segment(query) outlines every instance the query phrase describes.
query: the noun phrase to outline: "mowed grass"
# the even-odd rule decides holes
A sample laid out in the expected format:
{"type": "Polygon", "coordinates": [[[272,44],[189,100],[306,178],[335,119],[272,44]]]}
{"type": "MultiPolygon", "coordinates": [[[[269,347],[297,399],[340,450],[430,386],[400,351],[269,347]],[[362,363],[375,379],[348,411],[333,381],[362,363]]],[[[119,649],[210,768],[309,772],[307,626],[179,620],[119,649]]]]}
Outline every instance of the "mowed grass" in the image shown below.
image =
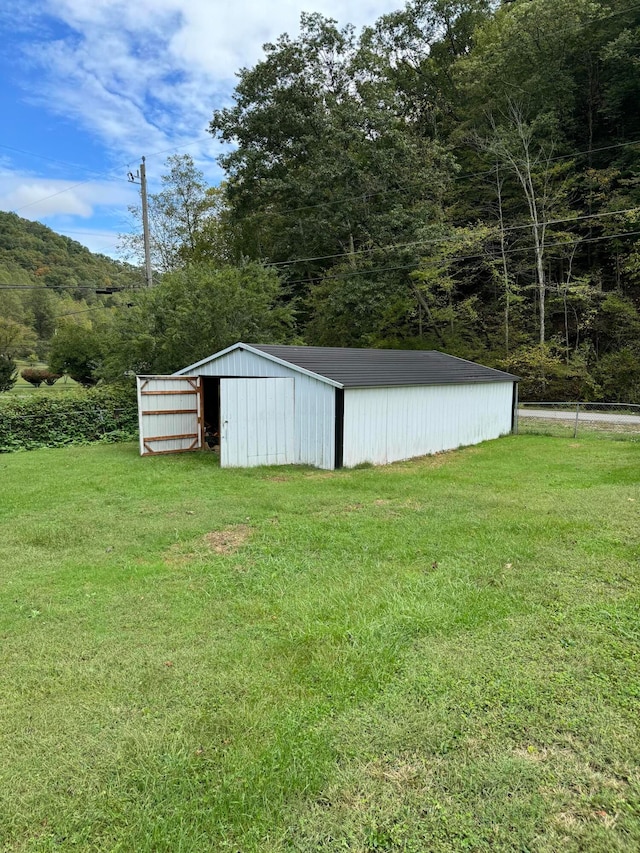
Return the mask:
{"type": "Polygon", "coordinates": [[[296,469],[220,470],[212,453],[139,459],[135,445],[79,447],[0,456],[0,640],[0,849],[7,851],[416,851],[636,851],[640,849],[640,444],[593,439],[567,440],[526,435],[385,468],[330,472],[296,469]]]}

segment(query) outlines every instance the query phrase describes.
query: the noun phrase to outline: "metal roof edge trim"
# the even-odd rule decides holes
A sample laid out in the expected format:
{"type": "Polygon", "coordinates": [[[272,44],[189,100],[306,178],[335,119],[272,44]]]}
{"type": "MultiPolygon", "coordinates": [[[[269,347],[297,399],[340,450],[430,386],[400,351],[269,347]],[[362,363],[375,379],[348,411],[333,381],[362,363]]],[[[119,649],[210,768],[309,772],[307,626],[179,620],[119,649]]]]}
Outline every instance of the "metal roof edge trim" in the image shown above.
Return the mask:
{"type": "Polygon", "coordinates": [[[308,376],[338,388],[344,388],[343,384],[326,376],[307,369],[291,362],[273,355],[250,345],[246,344],[241,344],[240,346],[258,355],[308,376]]]}
{"type": "Polygon", "coordinates": [[[182,375],[190,375],[189,372],[196,368],[200,367],[234,350],[243,346],[241,341],[222,350],[196,362],[169,375],[177,376],[182,375]]]}
{"type": "Polygon", "coordinates": [[[343,384],[326,376],[319,374],[297,365],[284,359],[279,358],[257,348],[242,342],[238,342],[215,354],[199,361],[187,367],[173,373],[172,376],[189,375],[189,372],[208,363],[212,362],[234,350],[241,349],[246,350],[254,354],[281,365],[300,373],[337,388],[344,388],[343,384]]]}
{"type": "Polygon", "coordinates": [[[495,383],[504,383],[511,384],[520,381],[514,377],[502,378],[497,378],[491,377],[486,379],[478,379],[447,382],[419,383],[415,382],[403,383],[396,383],[385,385],[348,385],[344,386],[345,392],[351,390],[360,390],[367,389],[378,390],[382,388],[414,387],[419,388],[446,387],[458,385],[469,385],[495,383]]]}
{"type": "Polygon", "coordinates": [[[477,366],[483,367],[488,370],[494,370],[507,376],[510,377],[510,381],[514,381],[518,382],[521,381],[521,378],[513,374],[511,374],[507,371],[503,371],[498,368],[492,368],[478,362],[472,362],[471,360],[445,353],[439,350],[435,350],[434,352],[439,352],[453,359],[477,366]]]}

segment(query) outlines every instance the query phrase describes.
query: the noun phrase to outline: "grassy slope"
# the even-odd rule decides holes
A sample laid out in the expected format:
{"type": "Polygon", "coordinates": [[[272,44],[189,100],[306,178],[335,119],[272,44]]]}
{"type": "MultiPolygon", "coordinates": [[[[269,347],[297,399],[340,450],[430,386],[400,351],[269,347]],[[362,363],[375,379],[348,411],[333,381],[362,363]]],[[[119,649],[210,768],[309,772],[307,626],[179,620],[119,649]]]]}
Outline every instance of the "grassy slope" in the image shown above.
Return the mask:
{"type": "Polygon", "coordinates": [[[0,834],[8,850],[231,851],[429,851],[500,850],[637,851],[640,847],[640,666],[638,617],[640,446],[630,443],[520,436],[431,459],[394,466],[330,474],[293,469],[222,472],[209,454],[139,459],[132,445],[49,450],[0,457],[0,527],[2,678],[0,709],[0,834]],[[203,542],[204,533],[244,524],[251,535],[236,553],[217,555],[203,542]]]}

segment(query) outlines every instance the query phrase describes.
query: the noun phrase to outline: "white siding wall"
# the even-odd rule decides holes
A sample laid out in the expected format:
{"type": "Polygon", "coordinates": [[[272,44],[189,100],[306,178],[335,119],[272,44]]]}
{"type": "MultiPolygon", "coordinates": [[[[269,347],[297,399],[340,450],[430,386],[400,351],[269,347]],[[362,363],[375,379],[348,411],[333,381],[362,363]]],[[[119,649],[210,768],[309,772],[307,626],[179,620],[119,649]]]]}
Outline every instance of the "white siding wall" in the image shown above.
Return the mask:
{"type": "Polygon", "coordinates": [[[435,386],[405,386],[359,389],[344,389],[344,447],[343,464],[348,467],[364,462],[382,464],[477,443],[511,432],[513,382],[489,382],[435,386]]]}
{"type": "Polygon", "coordinates": [[[220,458],[222,467],[248,467],[262,465],[277,465],[295,463],[294,379],[286,377],[252,378],[244,377],[238,379],[224,378],[220,379],[220,395],[221,427],[220,458]]]}
{"type": "Polygon", "coordinates": [[[321,468],[330,469],[334,468],[335,414],[335,387],[245,350],[236,350],[194,369],[194,374],[205,376],[250,377],[293,377],[295,384],[295,460],[297,464],[308,464],[321,468]]]}

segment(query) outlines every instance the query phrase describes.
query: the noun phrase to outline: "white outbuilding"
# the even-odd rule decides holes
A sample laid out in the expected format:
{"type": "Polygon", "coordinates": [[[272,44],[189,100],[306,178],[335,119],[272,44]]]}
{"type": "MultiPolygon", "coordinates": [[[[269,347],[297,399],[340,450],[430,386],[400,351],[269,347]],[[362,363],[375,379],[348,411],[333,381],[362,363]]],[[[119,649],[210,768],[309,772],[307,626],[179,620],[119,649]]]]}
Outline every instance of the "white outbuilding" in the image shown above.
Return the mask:
{"type": "Polygon", "coordinates": [[[360,463],[382,464],[469,445],[512,432],[517,405],[517,376],[435,351],[366,349],[236,344],[170,375],[137,377],[141,455],[189,451],[219,444],[222,467],[243,467],[278,464],[306,464],[325,469],[355,466],[360,463]]]}

